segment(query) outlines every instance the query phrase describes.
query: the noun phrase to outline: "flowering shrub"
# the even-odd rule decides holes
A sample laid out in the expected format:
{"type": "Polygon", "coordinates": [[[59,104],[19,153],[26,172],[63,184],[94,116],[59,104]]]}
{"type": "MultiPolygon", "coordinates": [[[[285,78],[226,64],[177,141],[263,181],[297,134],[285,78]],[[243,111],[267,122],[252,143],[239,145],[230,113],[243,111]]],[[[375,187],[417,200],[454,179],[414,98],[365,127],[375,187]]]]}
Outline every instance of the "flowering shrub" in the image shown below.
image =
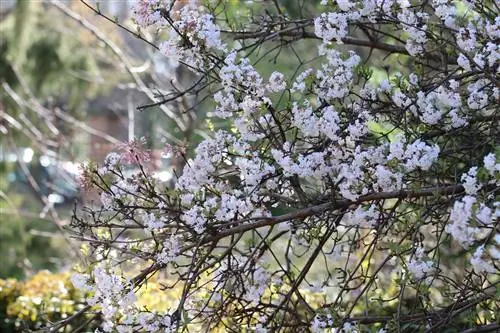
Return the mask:
{"type": "Polygon", "coordinates": [[[89,293],[87,304],[99,312],[103,332],[180,331],[190,330],[323,332],[454,331],[476,327],[480,330],[498,330],[498,292],[500,248],[498,191],[500,183],[498,48],[500,18],[492,1],[410,1],[405,0],[321,1],[320,12],[298,18],[283,12],[277,1],[260,16],[238,18],[238,25],[224,11],[225,2],[211,2],[205,7],[191,1],[180,6],[169,0],[139,0],[135,6],[136,22],[143,27],[152,25],[167,32],[169,38],[159,46],[159,51],[195,72],[200,80],[177,96],[208,90],[215,106],[209,116],[230,122],[230,128],[215,131],[189,154],[178,148],[186,164],[172,187],[155,180],[148,167],[148,154],[136,140],[119,153],[111,153],[102,166],[88,166],[84,182],[100,190],[101,206],[87,209],[72,220],[74,235],[89,245],[88,269],[72,278],[74,285],[89,293]],[[157,273],[175,279],[163,289],[181,288],[182,292],[169,309],[143,307],[136,295],[148,287],[148,279],[157,273]],[[281,50],[288,52],[287,61],[296,61],[291,71],[275,71],[267,78],[255,50],[264,49],[268,57],[279,60],[281,50]],[[317,51],[296,51],[310,39],[316,42],[317,51]],[[127,164],[135,164],[134,170],[125,172],[127,164]],[[386,77],[377,75],[385,67],[386,77]]]}
{"type": "MultiPolygon", "coordinates": [[[[100,319],[89,315],[85,316],[79,314],[85,307],[85,298],[90,296],[83,290],[76,290],[74,285],[79,285],[79,274],[59,273],[51,273],[47,271],[41,271],[25,281],[19,281],[14,279],[0,280],[0,326],[1,332],[10,332],[25,331],[29,329],[39,329],[46,326],[48,322],[55,322],[61,320],[69,320],[70,328],[76,329],[81,326],[87,329],[99,327],[100,319]]],[[[171,283],[171,281],[153,276],[148,281],[148,287],[137,293],[137,303],[146,308],[154,308],[158,310],[167,310],[173,305],[173,301],[180,297],[182,290],[178,288],[173,288],[166,291],[161,290],[163,285],[171,283]]]]}
{"type": "Polygon", "coordinates": [[[69,279],[69,274],[53,274],[47,271],[41,271],[28,280],[24,281],[19,281],[12,279],[0,280],[0,328],[2,328],[2,332],[19,331],[24,331],[27,329],[36,329],[46,325],[47,322],[53,322],[68,317],[83,307],[83,295],[73,287],[69,279]]]}

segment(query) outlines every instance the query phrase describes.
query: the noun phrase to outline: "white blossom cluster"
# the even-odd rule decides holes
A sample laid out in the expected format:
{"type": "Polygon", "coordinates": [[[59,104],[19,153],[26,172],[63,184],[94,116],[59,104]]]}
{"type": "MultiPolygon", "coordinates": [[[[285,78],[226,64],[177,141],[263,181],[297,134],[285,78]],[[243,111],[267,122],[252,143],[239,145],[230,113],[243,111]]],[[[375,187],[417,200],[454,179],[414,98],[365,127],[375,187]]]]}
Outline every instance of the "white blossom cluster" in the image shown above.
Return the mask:
{"type": "MultiPolygon", "coordinates": [[[[396,106],[409,112],[418,119],[428,125],[444,125],[444,128],[449,129],[462,127],[468,125],[468,118],[470,117],[472,108],[466,108],[460,94],[460,86],[458,82],[454,80],[450,80],[444,84],[440,85],[431,91],[424,91],[419,89],[418,82],[418,78],[414,73],[410,73],[408,80],[410,86],[408,91],[404,92],[395,88],[394,83],[384,80],[380,83],[379,92],[392,93],[391,99],[396,106]]],[[[397,73],[396,77],[401,79],[402,75],[397,73]]]]}
{"type": "MultiPolygon", "coordinates": [[[[322,316],[316,315],[313,319],[310,326],[311,332],[317,333],[321,333],[326,332],[326,328],[332,328],[334,323],[333,318],[331,314],[327,314],[322,316]]],[[[344,322],[341,327],[334,328],[330,331],[337,333],[359,333],[360,331],[356,322],[344,322]]]]}
{"type": "Polygon", "coordinates": [[[177,182],[176,187],[181,193],[181,201],[187,208],[180,218],[197,232],[202,233],[209,218],[221,221],[227,221],[237,217],[246,216],[251,213],[259,212],[259,216],[267,216],[267,210],[260,207],[255,190],[264,180],[266,176],[273,175],[275,171],[274,167],[259,159],[259,155],[252,151],[250,146],[226,132],[218,132],[215,139],[206,140],[199,145],[196,150],[197,154],[194,160],[189,160],[182,175],[177,182]],[[227,187],[226,182],[221,175],[228,172],[223,169],[232,169],[241,179],[241,189],[237,190],[227,187]],[[220,196],[207,198],[209,189],[219,192],[220,196]],[[196,204],[196,198],[206,197],[202,205],[196,204]],[[229,157],[237,153],[238,157],[229,157]],[[235,163],[237,168],[232,167],[235,163]]]}
{"type": "Polygon", "coordinates": [[[121,273],[115,269],[107,267],[103,264],[100,264],[93,269],[91,274],[75,274],[70,278],[74,286],[84,291],[88,294],[87,301],[89,305],[97,307],[101,311],[103,323],[100,330],[95,332],[109,332],[130,333],[143,330],[149,332],[156,332],[160,330],[166,333],[174,332],[175,324],[170,315],[144,311],[136,306],[137,296],[130,281],[123,277],[121,273]]]}
{"type": "MultiPolygon", "coordinates": [[[[172,23],[169,32],[169,39],[160,44],[160,51],[166,56],[170,58],[172,62],[181,61],[191,66],[190,68],[194,70],[212,65],[202,54],[207,51],[226,51],[226,46],[221,40],[220,29],[214,22],[213,16],[209,14],[205,14],[201,12],[195,2],[189,1],[175,13],[179,18],[172,23]]],[[[146,18],[140,15],[136,15],[138,21],[142,21],[146,18]]]]}
{"type": "Polygon", "coordinates": [[[497,247],[493,247],[490,256],[491,260],[488,260],[488,256],[485,256],[485,250],[484,245],[479,246],[474,253],[471,259],[471,264],[475,272],[479,274],[484,273],[498,273],[498,269],[492,264],[492,260],[495,260],[497,263],[500,259],[499,255],[498,250],[500,244],[496,243],[497,247]]]}
{"type": "Polygon", "coordinates": [[[167,264],[175,261],[180,252],[180,248],[181,244],[179,240],[175,235],[171,235],[170,237],[165,239],[163,243],[163,247],[156,257],[157,261],[163,264],[167,264]]]}
{"type": "Polygon", "coordinates": [[[313,92],[316,93],[318,98],[328,101],[345,97],[348,93],[354,77],[353,69],[360,63],[360,57],[353,51],[350,52],[348,57],[345,60],[342,54],[327,44],[322,44],[319,48],[318,53],[327,58],[327,63],[323,64],[322,68],[313,73],[309,69],[299,75],[293,85],[293,90],[297,92],[305,92],[306,86],[304,80],[310,77],[314,78],[314,82],[312,88],[313,92]]]}
{"type": "Polygon", "coordinates": [[[164,10],[170,8],[172,4],[172,0],[137,0],[133,6],[132,9],[136,23],[141,27],[146,27],[154,25],[163,26],[167,24],[167,22],[161,13],[162,8],[164,10]]]}
{"type": "Polygon", "coordinates": [[[285,77],[282,73],[274,71],[271,75],[269,79],[269,81],[267,89],[272,92],[280,92],[286,89],[286,81],[285,77]]]}
{"type": "Polygon", "coordinates": [[[103,318],[103,323],[102,328],[104,332],[112,332],[116,328],[116,323],[121,316],[127,316],[132,315],[135,311],[135,306],[136,296],[133,290],[133,286],[114,271],[107,268],[103,265],[98,265],[93,270],[91,275],[85,274],[76,274],[72,276],[72,281],[75,287],[91,293],[87,300],[89,305],[100,307],[103,318]]]}
{"type": "Polygon", "coordinates": [[[397,16],[402,25],[403,31],[407,33],[408,37],[406,43],[406,49],[410,55],[417,55],[422,54],[425,50],[425,44],[427,43],[427,39],[426,35],[427,25],[425,24],[429,17],[426,13],[409,9],[410,5],[409,1],[399,1],[399,3],[402,8],[401,12],[399,12],[397,16]]]}
{"type": "Polygon", "coordinates": [[[311,323],[311,327],[310,327],[312,332],[319,333],[324,332],[324,329],[328,327],[332,327],[334,323],[333,318],[331,314],[326,314],[328,315],[322,316],[316,315],[311,323]]]}
{"type": "Polygon", "coordinates": [[[315,34],[326,42],[333,40],[338,41],[336,42],[342,44],[342,38],[347,35],[348,23],[346,14],[341,13],[324,13],[317,17],[314,22],[315,24],[315,34]]]}
{"type": "Polygon", "coordinates": [[[496,273],[497,269],[492,264],[492,262],[498,262],[500,255],[500,245],[498,241],[500,238],[500,233],[496,232],[494,226],[496,221],[500,218],[500,205],[498,201],[492,202],[490,198],[485,198],[479,195],[479,190],[485,186],[496,185],[500,185],[500,163],[496,163],[495,154],[489,153],[483,158],[484,168],[486,173],[482,180],[478,179],[478,172],[479,168],[476,166],[470,168],[468,172],[462,175],[461,180],[465,191],[467,195],[455,202],[450,215],[450,222],[445,229],[462,247],[466,249],[475,244],[481,239],[486,237],[491,232],[495,233],[495,243],[488,247],[487,252],[484,245],[478,246],[471,259],[471,263],[477,273],[496,273]]]}
{"type": "Polygon", "coordinates": [[[414,256],[409,260],[407,265],[408,269],[414,279],[421,280],[425,278],[430,278],[429,274],[430,275],[433,270],[433,262],[430,260],[425,260],[424,255],[425,257],[424,247],[418,247],[415,251],[414,256]]]}
{"type": "Polygon", "coordinates": [[[371,228],[375,226],[378,218],[379,217],[379,213],[374,205],[367,208],[369,209],[364,209],[363,207],[359,206],[353,211],[347,213],[344,218],[346,225],[351,226],[349,225],[359,226],[365,228],[371,228]]]}
{"type": "MultiPolygon", "coordinates": [[[[242,280],[234,280],[229,278],[236,272],[243,269],[248,262],[249,258],[235,256],[229,264],[226,260],[220,263],[214,273],[215,292],[212,296],[212,300],[217,304],[223,298],[225,294],[229,293],[245,302],[250,306],[254,306],[258,305],[261,299],[265,297],[265,293],[274,286],[279,286],[282,282],[278,276],[272,276],[269,266],[269,259],[266,255],[257,260],[258,266],[242,280]],[[230,288],[222,288],[230,279],[230,288]]],[[[259,325],[261,330],[266,328],[259,325]]],[[[278,300],[272,300],[275,302],[278,300]]]]}
{"type": "Polygon", "coordinates": [[[494,184],[497,185],[500,183],[500,164],[496,162],[495,155],[492,152],[484,157],[484,168],[487,172],[483,181],[479,181],[477,177],[478,173],[478,166],[471,167],[468,172],[462,175],[461,179],[466,195],[462,199],[455,202],[450,215],[450,223],[445,230],[453,236],[463,247],[468,248],[481,234],[480,227],[491,226],[500,215],[500,206],[497,201],[493,203],[493,207],[489,206],[492,203],[481,202],[482,198],[478,196],[478,192],[482,187],[494,184]]]}

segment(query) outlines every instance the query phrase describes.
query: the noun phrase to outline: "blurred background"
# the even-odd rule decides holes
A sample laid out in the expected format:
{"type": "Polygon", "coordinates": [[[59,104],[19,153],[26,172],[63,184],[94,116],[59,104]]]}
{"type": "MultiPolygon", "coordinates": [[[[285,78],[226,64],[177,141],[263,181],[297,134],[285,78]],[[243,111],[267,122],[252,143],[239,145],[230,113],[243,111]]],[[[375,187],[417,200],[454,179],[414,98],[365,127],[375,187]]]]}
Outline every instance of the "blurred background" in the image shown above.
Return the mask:
{"type": "MultiPolygon", "coordinates": [[[[66,228],[75,209],[81,209],[83,200],[92,205],[94,196],[79,189],[77,176],[82,163],[101,163],[106,155],[120,144],[135,138],[145,137],[152,152],[157,176],[166,181],[172,178],[166,167],[173,162],[162,157],[164,142],[186,142],[198,134],[192,128],[196,119],[180,110],[193,104],[187,97],[168,106],[155,107],[139,112],[136,107],[155,102],[164,92],[159,90],[178,85],[180,89],[192,79],[189,74],[174,66],[151,47],[116,24],[136,29],[131,19],[131,1],[117,0],[95,2],[63,1],[0,0],[0,332],[7,332],[35,328],[48,322],[66,317],[78,309],[78,296],[69,281],[69,271],[80,258],[80,246],[68,234],[66,228]],[[98,10],[104,15],[98,15],[90,7],[98,10]]],[[[143,32],[154,41],[159,36],[153,33],[143,32]]]]}
{"type": "MultiPolygon", "coordinates": [[[[81,298],[69,282],[69,271],[80,258],[80,247],[65,230],[70,221],[74,209],[81,209],[83,200],[92,205],[93,195],[80,190],[77,179],[82,162],[102,162],[105,156],[120,144],[136,137],[145,137],[154,155],[158,176],[168,181],[171,176],[164,166],[172,161],[161,158],[163,143],[187,140],[192,134],[172,120],[173,116],[182,119],[171,111],[171,107],[153,107],[139,113],[136,107],[154,102],[161,93],[156,87],[166,88],[176,80],[182,81],[189,75],[173,67],[165,57],[161,57],[154,49],[125,30],[118,27],[116,23],[135,29],[130,16],[132,3],[126,0],[87,2],[109,19],[97,14],[81,1],[62,1],[0,0],[0,332],[6,332],[33,329],[70,315],[79,309],[81,298]]],[[[93,328],[82,322],[82,327],[93,328]]]]}
{"type": "MultiPolygon", "coordinates": [[[[135,109],[139,106],[150,103],[159,92],[153,87],[163,87],[180,73],[168,63],[168,59],[154,54],[154,49],[115,24],[94,13],[80,1],[45,2],[0,0],[0,7],[0,212],[0,278],[22,278],[41,269],[59,270],[72,263],[77,247],[63,232],[76,202],[85,194],[79,192],[76,177],[81,163],[85,161],[102,162],[105,156],[119,144],[135,137],[146,137],[151,149],[159,149],[163,142],[182,139],[182,134],[165,113],[153,108],[140,112],[135,109]]],[[[100,1],[99,10],[110,18],[131,27],[130,12],[131,2],[118,1],[100,1]]],[[[159,170],[162,162],[160,151],[156,156],[159,170]]]]}

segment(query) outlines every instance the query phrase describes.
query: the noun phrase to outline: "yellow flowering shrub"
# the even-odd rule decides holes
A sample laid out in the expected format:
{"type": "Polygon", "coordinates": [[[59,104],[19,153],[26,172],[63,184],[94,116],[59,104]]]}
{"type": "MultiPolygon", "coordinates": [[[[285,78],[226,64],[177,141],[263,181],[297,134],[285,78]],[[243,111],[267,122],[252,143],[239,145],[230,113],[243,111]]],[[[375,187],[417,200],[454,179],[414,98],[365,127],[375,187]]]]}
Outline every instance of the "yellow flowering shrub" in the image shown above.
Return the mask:
{"type": "MultiPolygon", "coordinates": [[[[72,284],[70,279],[71,273],[52,273],[48,271],[41,271],[24,281],[18,281],[14,279],[0,279],[0,332],[5,333],[39,329],[59,320],[69,317],[85,306],[84,299],[86,295],[76,289],[72,284]]],[[[181,283],[174,285],[167,279],[154,275],[148,279],[146,286],[140,289],[137,295],[137,306],[142,309],[153,309],[157,312],[170,312],[177,307],[182,295],[183,287],[181,283]]],[[[93,330],[98,324],[97,320],[89,321],[90,317],[84,317],[73,320],[70,325],[66,327],[66,331],[83,325],[86,330],[93,330]]],[[[280,286],[273,286],[265,292],[265,297],[269,297],[269,301],[276,296],[277,288],[283,293],[289,290],[289,286],[285,283],[280,286]]],[[[307,299],[315,304],[321,299],[322,295],[306,290],[300,290],[307,299]]],[[[198,297],[210,297],[210,290],[214,287],[210,282],[200,283],[205,286],[200,289],[198,297]]],[[[222,323],[216,327],[212,327],[210,331],[216,333],[225,331],[225,327],[222,323]]],[[[230,316],[223,321],[227,325],[231,325],[232,321],[230,316]]],[[[198,323],[191,328],[196,330],[201,328],[198,323]]],[[[217,300],[211,305],[217,307],[217,300]]],[[[257,317],[254,324],[258,323],[257,317]]],[[[227,309],[230,314],[231,309],[227,309]]]]}
{"type": "Polygon", "coordinates": [[[36,329],[58,320],[63,319],[71,315],[83,307],[83,295],[74,289],[69,279],[70,273],[52,273],[48,271],[41,271],[36,274],[26,281],[17,281],[13,279],[0,280],[0,330],[3,332],[13,332],[28,329],[36,329]]]}

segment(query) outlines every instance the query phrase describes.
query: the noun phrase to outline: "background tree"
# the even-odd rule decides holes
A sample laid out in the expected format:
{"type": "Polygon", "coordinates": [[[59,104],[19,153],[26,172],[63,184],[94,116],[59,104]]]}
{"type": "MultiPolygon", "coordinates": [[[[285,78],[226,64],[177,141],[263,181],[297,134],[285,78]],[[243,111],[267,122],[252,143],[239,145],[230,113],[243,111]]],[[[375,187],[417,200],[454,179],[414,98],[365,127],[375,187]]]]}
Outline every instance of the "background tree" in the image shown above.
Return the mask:
{"type": "Polygon", "coordinates": [[[74,137],[73,126],[66,124],[50,110],[54,106],[64,106],[69,117],[82,117],[81,103],[93,95],[91,81],[79,75],[95,75],[95,59],[89,56],[81,46],[81,42],[56,30],[51,21],[54,17],[54,13],[46,14],[42,12],[43,7],[41,2],[22,1],[10,8],[10,13],[4,12],[0,26],[0,32],[3,37],[0,41],[0,59],[1,85],[0,106],[1,154],[0,191],[2,198],[0,205],[2,239],[0,250],[9,254],[3,258],[0,270],[0,277],[22,277],[26,271],[31,272],[41,268],[54,268],[61,264],[57,258],[62,252],[58,252],[57,248],[67,248],[67,243],[56,238],[40,236],[45,233],[49,234],[61,227],[61,219],[55,210],[47,218],[38,216],[49,203],[46,197],[48,193],[42,189],[49,184],[35,184],[28,181],[43,178],[44,169],[38,166],[32,168],[25,164],[24,173],[13,159],[23,163],[23,152],[27,154],[25,160],[36,161],[40,155],[58,156],[62,160],[74,159],[77,146],[70,146],[67,137],[74,137]],[[25,185],[17,181],[21,178],[25,180],[25,185]],[[77,44],[80,50],[75,52],[77,44]],[[36,187],[31,191],[31,185],[36,187]]]}
{"type": "MultiPolygon", "coordinates": [[[[153,62],[150,55],[132,35],[119,33],[114,24],[91,14],[85,5],[74,2],[50,2],[14,1],[9,4],[3,1],[1,8],[0,35],[0,139],[0,251],[10,254],[1,260],[0,277],[20,277],[28,276],[40,269],[59,270],[74,261],[68,254],[78,255],[77,245],[70,245],[75,250],[67,252],[70,241],[63,229],[73,208],[73,201],[77,197],[74,174],[69,174],[62,165],[68,165],[75,169],[79,163],[89,158],[99,160],[100,150],[105,152],[132,137],[146,135],[150,142],[159,142],[166,135],[156,130],[160,124],[169,124],[170,139],[176,137],[176,122],[171,123],[162,106],[157,107],[159,112],[135,112],[135,108],[155,98],[155,92],[150,87],[151,83],[171,74],[161,60],[153,62]],[[105,133],[92,118],[107,113],[118,113],[124,125],[110,124],[117,128],[125,127],[123,132],[105,133]],[[53,202],[52,193],[64,195],[63,203],[53,202]],[[93,147],[96,142],[102,147],[93,147]]],[[[126,12],[119,15],[123,22],[127,20],[126,12]]]]}

